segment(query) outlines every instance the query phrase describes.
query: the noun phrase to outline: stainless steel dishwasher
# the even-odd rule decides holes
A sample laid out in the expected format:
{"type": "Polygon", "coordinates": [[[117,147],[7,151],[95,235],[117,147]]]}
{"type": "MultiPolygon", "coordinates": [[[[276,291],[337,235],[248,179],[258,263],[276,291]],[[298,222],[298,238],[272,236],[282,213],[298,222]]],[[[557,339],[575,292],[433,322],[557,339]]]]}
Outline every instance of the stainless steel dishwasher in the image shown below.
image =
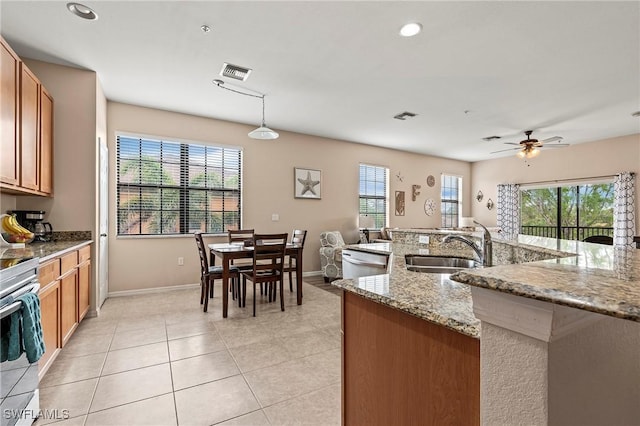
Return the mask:
{"type": "Polygon", "coordinates": [[[383,254],[359,251],[359,250],[346,249],[342,251],[342,256],[343,278],[350,279],[367,276],[386,274],[391,263],[391,254],[383,254]]]}

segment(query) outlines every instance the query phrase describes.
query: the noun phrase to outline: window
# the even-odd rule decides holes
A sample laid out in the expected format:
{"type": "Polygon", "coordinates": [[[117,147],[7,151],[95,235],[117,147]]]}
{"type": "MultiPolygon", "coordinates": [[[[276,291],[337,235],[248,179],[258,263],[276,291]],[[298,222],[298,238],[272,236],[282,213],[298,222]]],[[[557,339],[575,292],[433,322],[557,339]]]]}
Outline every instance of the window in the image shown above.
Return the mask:
{"type": "Polygon", "coordinates": [[[593,235],[613,236],[613,219],[614,187],[613,183],[604,183],[600,184],[590,184],[556,187],[521,189],[521,234],[540,236],[570,240],[582,240],[593,235]]]}
{"type": "Polygon", "coordinates": [[[442,227],[447,228],[451,228],[458,227],[461,203],[462,185],[462,178],[458,176],[443,174],[441,180],[441,219],[442,227]]]}
{"type": "Polygon", "coordinates": [[[186,234],[199,230],[208,233],[224,233],[229,229],[239,229],[241,218],[241,189],[242,151],[237,148],[176,142],[157,139],[117,135],[117,219],[118,235],[163,235],[186,234]]]}
{"type": "Polygon", "coordinates": [[[359,181],[359,214],[373,216],[375,224],[374,229],[378,229],[387,226],[387,201],[388,197],[387,190],[387,181],[388,169],[384,167],[360,164],[359,181]]]}

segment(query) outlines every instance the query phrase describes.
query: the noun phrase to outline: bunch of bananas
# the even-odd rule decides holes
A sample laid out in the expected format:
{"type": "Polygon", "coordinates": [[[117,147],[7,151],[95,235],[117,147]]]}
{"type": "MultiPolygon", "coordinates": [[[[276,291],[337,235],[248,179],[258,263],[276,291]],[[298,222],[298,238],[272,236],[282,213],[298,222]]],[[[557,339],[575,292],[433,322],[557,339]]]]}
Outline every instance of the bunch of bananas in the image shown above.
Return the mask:
{"type": "Polygon", "coordinates": [[[34,236],[32,232],[25,228],[20,225],[17,221],[15,214],[13,215],[3,214],[2,217],[1,222],[3,230],[8,234],[8,242],[13,243],[24,243],[33,240],[34,236]]]}
{"type": "Polygon", "coordinates": [[[1,259],[0,261],[0,265],[3,269],[6,268],[13,266],[19,263],[20,263],[21,259],[19,258],[15,258],[13,259],[1,259]]]}

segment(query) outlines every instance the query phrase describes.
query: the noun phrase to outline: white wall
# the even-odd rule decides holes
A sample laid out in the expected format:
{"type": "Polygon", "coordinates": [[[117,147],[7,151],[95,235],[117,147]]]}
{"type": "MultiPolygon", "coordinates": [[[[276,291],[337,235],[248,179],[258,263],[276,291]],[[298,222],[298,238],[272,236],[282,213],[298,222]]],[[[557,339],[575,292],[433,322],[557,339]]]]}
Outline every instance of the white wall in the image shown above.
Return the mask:
{"type": "MultiPolygon", "coordinates": [[[[587,178],[614,175],[620,172],[629,171],[636,173],[636,190],[640,190],[640,133],[632,135],[593,142],[573,145],[566,148],[551,150],[543,150],[539,156],[526,163],[514,155],[506,157],[472,163],[471,168],[472,183],[471,192],[471,213],[477,220],[488,226],[496,226],[496,208],[490,211],[486,207],[486,202],[490,197],[497,205],[497,185],[503,183],[518,183],[522,184],[535,182],[587,178]],[[484,193],[484,200],[479,203],[474,199],[479,189],[484,193]]],[[[636,211],[640,213],[640,196],[636,196],[636,211]]],[[[640,227],[640,221],[636,214],[636,232],[640,227]]]]}
{"type": "MultiPolygon", "coordinates": [[[[256,141],[247,136],[252,126],[117,103],[108,102],[108,138],[110,153],[110,182],[114,189],[110,193],[110,223],[115,225],[115,132],[126,132],[210,143],[220,143],[244,147],[243,201],[243,226],[266,232],[291,232],[293,228],[308,229],[303,266],[304,271],[318,271],[320,267],[318,252],[320,232],[327,230],[340,230],[348,243],[357,241],[359,162],[390,167],[390,193],[392,199],[395,190],[404,190],[406,194],[406,216],[394,216],[394,203],[390,202],[390,225],[401,227],[433,227],[441,225],[439,213],[429,218],[424,214],[423,205],[427,197],[439,199],[440,173],[445,172],[463,176],[463,181],[469,183],[470,163],[419,155],[376,147],[281,131],[279,139],[272,141],[256,141]],[[304,167],[322,170],[322,200],[295,199],[293,195],[293,167],[304,167]],[[415,202],[411,201],[411,184],[422,184],[421,194],[415,202]],[[436,184],[432,189],[427,186],[426,179],[429,174],[436,176],[436,184]],[[405,181],[399,182],[395,176],[400,169],[405,181]],[[270,221],[273,213],[280,214],[279,222],[270,221]]],[[[109,291],[116,291],[194,283],[198,282],[199,270],[196,247],[192,237],[156,238],[115,238],[116,230],[112,225],[109,234],[109,291]],[[178,266],[177,257],[185,257],[185,266],[178,266]]],[[[463,196],[469,198],[468,188],[463,196]]]]}

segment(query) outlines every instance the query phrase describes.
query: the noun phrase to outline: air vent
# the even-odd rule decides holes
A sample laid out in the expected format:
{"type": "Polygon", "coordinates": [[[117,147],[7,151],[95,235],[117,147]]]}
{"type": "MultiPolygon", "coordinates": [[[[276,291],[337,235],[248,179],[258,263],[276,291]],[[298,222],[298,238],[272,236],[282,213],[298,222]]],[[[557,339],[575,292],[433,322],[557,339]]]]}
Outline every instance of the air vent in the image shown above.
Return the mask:
{"type": "Polygon", "coordinates": [[[250,74],[252,70],[247,68],[227,63],[224,63],[223,67],[220,73],[221,76],[230,78],[242,81],[246,81],[250,74]]]}
{"type": "Polygon", "coordinates": [[[484,141],[491,141],[501,139],[501,137],[499,136],[494,136],[496,135],[482,138],[484,141]]]}
{"type": "Polygon", "coordinates": [[[393,118],[395,119],[402,120],[406,120],[407,118],[411,118],[416,116],[417,114],[405,111],[394,116],[393,118]]]}

